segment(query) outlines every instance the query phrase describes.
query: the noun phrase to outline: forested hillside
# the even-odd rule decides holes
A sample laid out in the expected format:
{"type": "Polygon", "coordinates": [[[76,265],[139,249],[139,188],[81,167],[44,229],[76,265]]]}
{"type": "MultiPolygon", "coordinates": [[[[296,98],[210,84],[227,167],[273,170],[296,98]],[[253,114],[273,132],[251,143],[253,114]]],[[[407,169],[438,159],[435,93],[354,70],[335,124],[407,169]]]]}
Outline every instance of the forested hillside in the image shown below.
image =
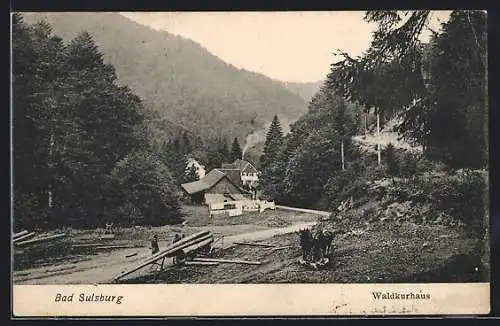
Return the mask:
{"type": "Polygon", "coordinates": [[[224,62],[193,41],[176,36],[164,31],[157,31],[136,23],[116,13],[27,13],[23,16],[29,24],[44,18],[64,40],[71,39],[84,30],[92,36],[104,55],[104,60],[114,66],[120,83],[128,86],[143,99],[145,105],[154,108],[165,122],[166,126],[162,127],[162,122],[156,121],[154,130],[160,137],[175,134],[180,126],[204,138],[224,137],[229,142],[236,136],[243,145],[247,135],[253,131],[261,128],[272,119],[273,115],[278,114],[284,123],[292,122],[305,112],[308,104],[301,97],[285,89],[282,83],[253,72],[238,69],[224,62]]]}
{"type": "Polygon", "coordinates": [[[486,55],[486,14],[478,11],[454,11],[442,31],[433,35],[429,43],[418,42],[418,35],[429,17],[429,11],[418,11],[408,14],[405,18],[395,11],[367,12],[365,19],[378,24],[379,28],[369,50],[357,59],[343,53],[344,59],[333,64],[324,86],[310,102],[308,112],[291,126],[291,131],[286,137],[277,132],[280,122],[273,123],[267,134],[261,188],[265,196],[282,204],[335,211],[344,201],[350,201],[356,209],[352,211],[353,218],[369,220],[385,218],[386,210],[395,205],[407,211],[402,215],[420,222],[455,223],[466,225],[468,230],[484,234],[487,219],[488,145],[486,55]],[[380,129],[390,122],[401,139],[393,144],[365,138],[377,133],[377,115],[380,129]],[[410,151],[411,145],[420,147],[422,151],[410,151]],[[365,148],[371,143],[373,148],[365,148]]]}

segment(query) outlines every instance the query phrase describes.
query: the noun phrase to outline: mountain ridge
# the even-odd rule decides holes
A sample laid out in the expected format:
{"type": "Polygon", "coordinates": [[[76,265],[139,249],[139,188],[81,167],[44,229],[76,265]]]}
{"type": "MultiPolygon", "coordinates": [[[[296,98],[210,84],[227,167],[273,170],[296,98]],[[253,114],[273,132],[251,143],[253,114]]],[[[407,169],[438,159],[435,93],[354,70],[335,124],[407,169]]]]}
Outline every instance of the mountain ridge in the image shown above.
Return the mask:
{"type": "Polygon", "coordinates": [[[307,101],[299,95],[290,91],[283,83],[261,74],[238,68],[225,62],[193,40],[145,26],[116,13],[22,13],[25,21],[31,24],[43,19],[52,26],[55,34],[68,41],[84,30],[91,34],[107,62],[114,66],[120,83],[129,86],[150,107],[160,114],[160,118],[194,132],[205,138],[219,136],[229,139],[235,137],[244,142],[247,135],[263,128],[277,113],[283,124],[288,125],[300,117],[307,109],[307,101]]]}

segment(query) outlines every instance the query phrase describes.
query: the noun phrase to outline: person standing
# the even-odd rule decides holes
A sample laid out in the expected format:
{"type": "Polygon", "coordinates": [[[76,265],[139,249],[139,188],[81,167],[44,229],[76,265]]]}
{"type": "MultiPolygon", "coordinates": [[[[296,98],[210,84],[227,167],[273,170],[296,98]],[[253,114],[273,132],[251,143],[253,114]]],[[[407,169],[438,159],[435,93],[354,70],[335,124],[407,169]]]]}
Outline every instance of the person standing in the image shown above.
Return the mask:
{"type": "MultiPolygon", "coordinates": [[[[174,244],[180,240],[181,240],[181,236],[177,233],[176,233],[172,242],[174,244]]],[[[178,263],[177,255],[173,257],[173,262],[176,266],[178,263]]]]}
{"type": "Polygon", "coordinates": [[[152,255],[153,255],[159,252],[158,237],[156,234],[153,237],[152,241],[151,239],[151,247],[152,255]]]}

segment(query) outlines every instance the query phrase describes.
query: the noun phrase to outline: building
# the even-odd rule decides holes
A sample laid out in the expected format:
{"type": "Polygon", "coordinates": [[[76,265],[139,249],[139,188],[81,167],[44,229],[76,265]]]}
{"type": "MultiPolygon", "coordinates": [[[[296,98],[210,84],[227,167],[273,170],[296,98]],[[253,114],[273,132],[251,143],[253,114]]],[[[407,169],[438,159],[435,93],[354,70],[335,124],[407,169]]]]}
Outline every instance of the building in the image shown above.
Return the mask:
{"type": "Polygon", "coordinates": [[[197,181],[186,183],[181,185],[183,189],[191,198],[193,203],[211,205],[216,203],[220,203],[244,200],[251,198],[251,193],[245,190],[236,182],[231,179],[236,175],[234,172],[232,178],[227,174],[217,169],[213,169],[202,178],[197,181]]]}
{"type": "Polygon", "coordinates": [[[199,163],[199,162],[192,158],[188,158],[186,167],[186,171],[188,171],[193,165],[194,167],[198,177],[198,179],[200,179],[204,177],[206,173],[205,167],[199,163]]]}
{"type": "MultiPolygon", "coordinates": [[[[239,172],[242,187],[243,186],[247,186],[254,187],[258,181],[258,170],[249,162],[244,160],[238,159],[234,163],[228,164],[222,164],[221,170],[227,171],[231,171],[235,170],[239,172]]],[[[236,172],[231,172],[234,173],[236,172]]]]}

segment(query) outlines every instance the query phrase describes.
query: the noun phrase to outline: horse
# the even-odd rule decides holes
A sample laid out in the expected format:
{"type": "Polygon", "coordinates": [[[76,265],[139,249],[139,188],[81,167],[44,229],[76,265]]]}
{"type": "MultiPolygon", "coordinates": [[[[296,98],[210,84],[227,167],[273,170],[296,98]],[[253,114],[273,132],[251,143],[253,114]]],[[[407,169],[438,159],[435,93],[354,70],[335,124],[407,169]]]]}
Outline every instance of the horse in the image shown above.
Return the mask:
{"type": "Polygon", "coordinates": [[[320,258],[323,258],[329,256],[330,251],[334,237],[334,235],[330,232],[326,230],[322,229],[318,229],[318,230],[315,235],[314,240],[314,246],[316,250],[319,254],[320,258]]]}
{"type": "Polygon", "coordinates": [[[300,231],[299,229],[300,244],[302,251],[302,257],[304,261],[307,261],[308,255],[310,253],[314,246],[314,239],[309,229],[301,229],[300,231]]]}

